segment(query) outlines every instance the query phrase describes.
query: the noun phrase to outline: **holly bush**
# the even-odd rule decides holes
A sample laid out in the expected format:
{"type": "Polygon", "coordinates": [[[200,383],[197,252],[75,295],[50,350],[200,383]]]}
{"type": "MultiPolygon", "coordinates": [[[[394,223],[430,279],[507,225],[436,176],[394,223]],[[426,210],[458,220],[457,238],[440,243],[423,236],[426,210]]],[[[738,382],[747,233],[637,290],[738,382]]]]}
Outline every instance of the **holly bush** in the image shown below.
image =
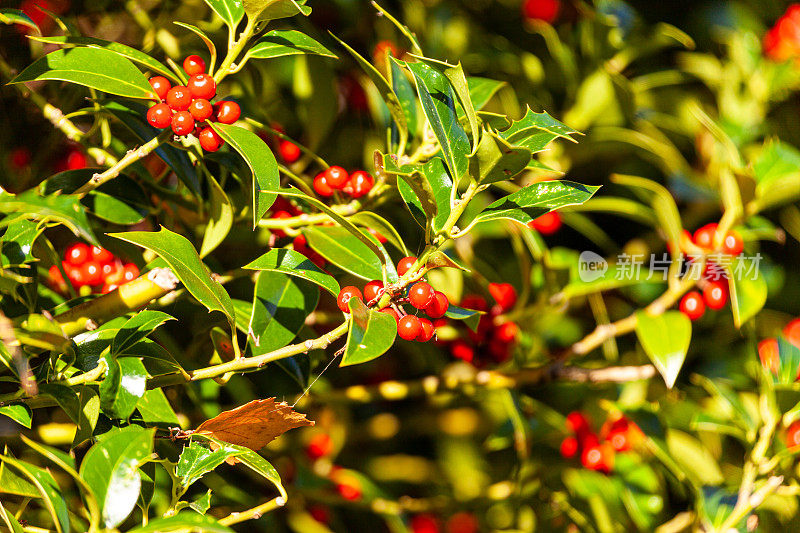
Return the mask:
{"type": "Polygon", "coordinates": [[[792,531],[799,521],[800,374],[800,129],[800,5],[747,1],[665,4],[616,0],[184,0],[26,0],[1,7],[0,254],[0,529],[19,531],[364,531],[472,533],[482,531],[792,531]]]}

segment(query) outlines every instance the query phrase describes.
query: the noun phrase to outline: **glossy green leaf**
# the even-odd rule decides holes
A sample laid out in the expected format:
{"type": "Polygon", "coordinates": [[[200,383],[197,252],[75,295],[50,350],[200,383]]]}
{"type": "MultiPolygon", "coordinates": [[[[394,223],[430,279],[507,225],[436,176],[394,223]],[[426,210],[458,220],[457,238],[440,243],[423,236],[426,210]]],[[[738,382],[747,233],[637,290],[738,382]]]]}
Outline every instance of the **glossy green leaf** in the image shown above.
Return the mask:
{"type": "Polygon", "coordinates": [[[74,423],[78,424],[80,419],[81,404],[76,389],[59,383],[48,383],[39,386],[39,393],[53,398],[56,402],[70,419],[74,423]]]}
{"type": "Polygon", "coordinates": [[[352,56],[370,78],[375,85],[377,89],[387,106],[397,128],[400,136],[399,145],[404,146],[408,137],[409,127],[404,108],[399,99],[392,86],[384,76],[370,62],[365,59],[346,43],[331,33],[331,34],[352,56]]]}
{"type": "Polygon", "coordinates": [[[376,231],[399,250],[406,256],[411,255],[400,235],[391,223],[376,213],[369,211],[360,211],[348,218],[349,221],[362,227],[376,231]]]}
{"type": "Polygon", "coordinates": [[[9,223],[4,234],[0,238],[0,260],[3,268],[20,265],[36,260],[32,252],[34,243],[44,229],[34,222],[27,219],[23,215],[17,217],[9,223]]]}
{"type": "Polygon", "coordinates": [[[256,41],[247,52],[246,57],[257,59],[269,59],[286,56],[308,54],[336,58],[336,55],[321,44],[309,36],[296,30],[272,30],[256,41]]]}
{"type": "Polygon", "coordinates": [[[205,257],[218,247],[225,239],[232,228],[234,216],[234,207],[222,188],[210,172],[207,176],[210,192],[210,196],[209,221],[204,234],[200,252],[200,258],[205,257]]]}
{"type": "Polygon", "coordinates": [[[128,426],[112,433],[90,448],[84,457],[79,473],[92,489],[102,509],[102,519],[105,527],[114,528],[125,520],[135,506],[141,488],[141,476],[138,465],[152,453],[155,428],[145,429],[135,426],[128,426]]]}
{"type": "Polygon", "coordinates": [[[306,319],[315,309],[319,299],[319,289],[309,283],[284,273],[272,271],[262,271],[258,275],[255,287],[253,307],[249,323],[249,332],[253,355],[265,354],[289,344],[296,336],[304,324],[306,319]]]}
{"type": "Polygon", "coordinates": [[[459,123],[455,106],[455,97],[449,81],[445,76],[434,69],[422,63],[406,63],[414,77],[423,110],[434,133],[442,149],[443,155],[455,183],[468,172],[468,162],[467,157],[471,152],[470,142],[466,133],[459,123]]]}
{"type": "Polygon", "coordinates": [[[800,375],[800,348],[791,343],[783,336],[777,337],[779,358],[778,361],[778,372],[777,379],[780,384],[791,384],[795,383],[800,375]]]}
{"type": "Polygon", "coordinates": [[[189,292],[201,303],[211,311],[220,311],[226,316],[232,325],[234,321],[234,311],[232,302],[229,295],[219,281],[213,279],[208,269],[202,262],[193,245],[184,237],[163,227],[157,232],[139,232],[113,233],[109,235],[151,250],[162,258],[167,263],[189,292]]]}
{"type": "Polygon", "coordinates": [[[488,184],[511,179],[525,169],[531,160],[532,155],[530,150],[524,147],[514,146],[495,133],[487,130],[482,136],[479,144],[475,153],[469,157],[469,174],[474,181],[480,184],[488,184]]]}
{"type": "Polygon", "coordinates": [[[40,30],[35,22],[22,11],[18,9],[8,8],[2,8],[0,11],[0,23],[5,24],[20,24],[35,30],[41,34],[40,30]]]}
{"type": "Polygon", "coordinates": [[[273,20],[290,17],[300,14],[307,16],[311,13],[311,8],[305,5],[307,0],[242,0],[245,12],[250,18],[261,20],[273,20]]]}
{"type": "Polygon", "coordinates": [[[419,124],[416,93],[412,84],[397,60],[390,58],[388,62],[389,66],[390,83],[406,118],[408,132],[410,136],[415,135],[418,131],[419,124]]]}
{"type": "Polygon", "coordinates": [[[640,311],[636,313],[637,320],[636,331],[639,341],[653,364],[663,377],[668,388],[672,388],[683,365],[691,340],[691,322],[688,317],[679,311],[668,311],[661,315],[655,316],[649,314],[645,311],[640,311]]]}
{"type": "Polygon", "coordinates": [[[463,321],[472,331],[476,331],[481,317],[483,314],[482,312],[470,309],[466,309],[450,304],[446,312],[445,316],[450,319],[463,321]]]}
{"type": "Polygon", "coordinates": [[[768,289],[766,281],[763,275],[759,273],[759,261],[751,257],[737,257],[733,263],[724,267],[728,274],[729,290],[734,321],[737,328],[741,328],[743,324],[755,316],[766,304],[768,289]]]}
{"type": "Polygon", "coordinates": [[[190,503],[189,507],[202,515],[203,515],[210,509],[211,505],[211,498],[212,490],[208,489],[204,494],[194,500],[190,503]]]}
{"type": "Polygon", "coordinates": [[[119,96],[142,99],[158,99],[145,76],[127,59],[114,52],[100,48],[78,47],[76,48],[57,50],[39,59],[29,66],[10,82],[12,84],[48,80],[67,81],[119,96]]]}
{"type": "Polygon", "coordinates": [[[511,127],[501,132],[500,136],[516,146],[521,146],[527,148],[534,154],[545,149],[548,144],[557,138],[563,138],[575,142],[571,135],[579,133],[555,119],[546,112],[536,113],[528,108],[524,117],[512,123],[511,127]]]}
{"type": "Polygon", "coordinates": [[[434,232],[440,231],[448,220],[451,212],[450,200],[453,187],[453,182],[442,159],[436,156],[423,165],[405,165],[398,167],[391,156],[384,156],[385,173],[398,176],[398,189],[414,215],[416,209],[422,211],[424,218],[421,223],[424,227],[429,223],[434,232]]]}
{"type": "Polygon", "coordinates": [[[470,98],[476,110],[481,110],[488,104],[491,99],[505,84],[504,82],[478,77],[468,77],[467,80],[469,87],[470,98]]]}
{"type": "Polygon", "coordinates": [[[114,224],[123,225],[134,225],[145,219],[145,211],[136,209],[125,202],[113,196],[95,190],[90,192],[82,201],[88,210],[97,217],[114,224]]]}
{"type": "Polygon", "coordinates": [[[24,404],[16,404],[14,405],[10,405],[0,406],[0,414],[9,418],[19,424],[30,429],[32,421],[32,412],[28,406],[24,404]]]}
{"type": "Polygon", "coordinates": [[[31,219],[39,221],[53,221],[63,224],[71,231],[92,244],[99,245],[96,237],[89,223],[85,209],[80,203],[79,198],[67,196],[40,196],[34,188],[21,194],[13,195],[6,193],[0,194],[0,212],[7,213],[22,212],[27,214],[31,219]]]}
{"type": "Polygon", "coordinates": [[[35,487],[45,507],[62,532],[67,533],[71,532],[68,508],[61,489],[49,471],[29,463],[17,460],[7,455],[0,455],[0,461],[18,470],[26,480],[35,487]]]}
{"type": "Polygon", "coordinates": [[[168,314],[157,310],[143,310],[132,317],[123,325],[120,328],[112,340],[111,349],[112,355],[124,352],[137,342],[144,338],[164,323],[175,318],[168,314]]]}
{"type": "Polygon", "coordinates": [[[144,422],[149,426],[155,425],[165,427],[174,427],[179,425],[179,420],[166,397],[164,393],[161,389],[152,389],[146,391],[137,403],[136,408],[144,422]]]}
{"type": "Polygon", "coordinates": [[[302,254],[293,250],[285,249],[273,249],[244,267],[243,269],[281,272],[304,279],[316,284],[329,292],[332,296],[337,297],[340,291],[340,286],[334,278],[322,270],[302,254]]]}
{"type": "Polygon", "coordinates": [[[314,250],[319,253],[327,260],[343,270],[363,279],[370,280],[383,278],[382,267],[379,258],[365,244],[355,237],[346,229],[334,226],[313,226],[306,228],[303,232],[308,241],[308,245],[314,250]]]}
{"type": "Polygon", "coordinates": [[[766,142],[762,150],[753,162],[753,171],[757,184],[757,193],[760,197],[776,182],[799,172],[800,166],[800,151],[792,146],[775,139],[766,142]]]}
{"type": "Polygon", "coordinates": [[[0,459],[0,494],[9,494],[31,498],[39,498],[41,496],[37,488],[24,474],[9,466],[0,459]]]}
{"type": "Polygon", "coordinates": [[[237,25],[241,21],[245,14],[245,9],[241,0],[204,0],[210,6],[214,12],[216,12],[229,27],[231,31],[235,30],[237,25]]]}
{"type": "Polygon", "coordinates": [[[117,54],[141,65],[145,67],[153,72],[166,77],[174,81],[179,81],[175,75],[168,67],[149,55],[139,50],[120,43],[105,40],[91,37],[77,36],[39,36],[31,39],[42,42],[61,45],[65,47],[80,46],[103,49],[117,54]]]}
{"type": "Polygon", "coordinates": [[[272,483],[280,492],[282,497],[287,498],[287,493],[281,482],[280,476],[275,468],[263,457],[258,453],[248,448],[223,442],[206,435],[196,435],[196,437],[202,439],[210,441],[221,447],[226,447],[237,451],[237,460],[241,463],[272,483]]]}
{"type": "Polygon", "coordinates": [[[175,468],[175,473],[183,487],[188,487],[198,480],[205,474],[212,471],[227,459],[236,456],[239,451],[226,445],[213,451],[207,446],[193,440],[189,445],[184,447],[181,453],[177,464],[175,468]]]}
{"type": "Polygon", "coordinates": [[[101,408],[101,400],[94,388],[87,386],[82,386],[77,388],[80,410],[78,414],[78,419],[76,432],[73,438],[71,448],[74,448],[92,437],[98,421],[101,408]]]}
{"type": "Polygon", "coordinates": [[[275,192],[279,187],[279,173],[277,161],[266,143],[256,134],[237,126],[218,123],[212,123],[212,127],[245,159],[253,174],[253,204],[254,228],[274,202],[277,196],[275,192]]]}
{"type": "MultiPolygon", "coordinates": [[[[24,533],[24,530],[22,526],[17,520],[14,515],[8,512],[0,501],[0,518],[5,525],[11,533],[24,533]]],[[[2,21],[2,12],[0,12],[0,21],[2,21]]]]}
{"type": "Polygon", "coordinates": [[[144,394],[146,389],[147,373],[141,360],[134,357],[108,358],[108,369],[105,379],[101,382],[99,390],[102,410],[109,418],[127,420],[136,408],[138,401],[144,394]]]}
{"type": "Polygon", "coordinates": [[[349,324],[348,336],[344,354],[340,366],[349,366],[364,363],[378,358],[391,348],[397,336],[397,322],[393,316],[368,308],[359,298],[351,298],[349,304],[351,318],[349,324]]]}
{"type": "Polygon", "coordinates": [[[584,203],[592,197],[599,188],[598,186],[588,186],[567,181],[548,181],[533,184],[525,187],[516,192],[489,205],[476,217],[473,223],[502,219],[512,220],[526,225],[543,214],[562,207],[584,203]]]}
{"type": "Polygon", "coordinates": [[[128,530],[128,533],[166,533],[174,531],[201,531],[205,533],[234,533],[232,529],[222,525],[210,516],[199,514],[193,511],[185,511],[169,517],[150,520],[146,526],[142,526],[134,529],[128,530]]]}

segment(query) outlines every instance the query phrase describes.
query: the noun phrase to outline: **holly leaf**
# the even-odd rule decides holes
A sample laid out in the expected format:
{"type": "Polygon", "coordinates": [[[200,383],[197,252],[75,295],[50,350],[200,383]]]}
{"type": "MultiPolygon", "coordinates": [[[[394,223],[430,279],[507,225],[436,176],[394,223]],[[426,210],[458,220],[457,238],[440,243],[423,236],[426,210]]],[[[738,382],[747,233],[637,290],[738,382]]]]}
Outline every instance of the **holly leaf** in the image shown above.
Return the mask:
{"type": "Polygon", "coordinates": [[[246,53],[246,57],[254,59],[269,59],[287,56],[308,54],[336,58],[336,55],[321,44],[309,36],[296,30],[272,30],[259,39],[246,53]]]}
{"type": "Polygon", "coordinates": [[[340,366],[347,366],[364,363],[373,360],[382,355],[393,346],[397,333],[397,323],[393,316],[368,308],[359,298],[351,298],[349,302],[351,317],[349,325],[348,337],[344,355],[340,366]]]}
{"type": "Polygon", "coordinates": [[[259,270],[280,272],[301,278],[312,282],[329,292],[332,296],[337,297],[340,291],[339,283],[331,276],[318,267],[310,260],[302,254],[296,251],[287,249],[273,249],[242,268],[250,270],[259,270]]]}
{"type": "Polygon", "coordinates": [[[599,188],[599,186],[588,186],[568,181],[546,181],[527,186],[489,205],[475,218],[472,224],[493,220],[506,219],[518,222],[525,225],[542,215],[565,206],[582,204],[591,198],[599,188]]]}
{"type": "Polygon", "coordinates": [[[245,9],[241,1],[242,0],[204,0],[218,16],[219,15],[232,32],[234,31],[239,23],[243,18],[245,14],[245,9]]]}
{"type": "Polygon", "coordinates": [[[662,315],[654,316],[644,311],[640,311],[635,314],[637,319],[636,332],[642,346],[656,368],[662,375],[668,388],[672,388],[681,369],[687,353],[691,339],[691,322],[688,317],[679,311],[668,311],[662,315]]]}
{"type": "Polygon", "coordinates": [[[108,370],[107,375],[100,384],[99,390],[102,410],[106,415],[113,419],[127,420],[136,408],[139,399],[144,395],[146,388],[147,373],[141,359],[134,357],[123,357],[121,358],[108,358],[108,370]]]}

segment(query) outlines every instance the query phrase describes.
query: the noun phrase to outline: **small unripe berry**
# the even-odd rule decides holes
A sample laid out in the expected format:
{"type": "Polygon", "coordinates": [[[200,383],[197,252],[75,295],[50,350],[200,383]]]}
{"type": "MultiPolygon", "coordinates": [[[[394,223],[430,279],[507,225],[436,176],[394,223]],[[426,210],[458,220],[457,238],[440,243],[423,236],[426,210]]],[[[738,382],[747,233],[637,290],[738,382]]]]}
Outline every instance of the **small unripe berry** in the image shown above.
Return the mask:
{"type": "Polygon", "coordinates": [[[424,282],[416,282],[409,290],[409,301],[416,309],[425,309],[433,300],[435,292],[429,284],[424,282]]]}
{"type": "Polygon", "coordinates": [[[216,115],[219,122],[225,124],[232,124],[239,120],[241,113],[240,107],[236,102],[230,101],[222,101],[215,104],[216,115]]]}
{"type": "Polygon", "coordinates": [[[213,105],[206,99],[201,98],[193,100],[189,107],[189,111],[197,122],[204,122],[212,116],[213,112],[213,105]]]}
{"type": "Polygon", "coordinates": [[[728,298],[728,285],[723,281],[709,281],[703,291],[703,298],[708,308],[715,310],[719,310],[723,308],[727,302],[728,298]]]}
{"type": "Polygon", "coordinates": [[[188,82],[187,86],[193,98],[196,98],[209,100],[213,99],[216,94],[216,82],[209,74],[198,74],[191,77],[188,82]]]}
{"type": "Polygon", "coordinates": [[[224,142],[214,129],[210,127],[206,127],[197,135],[201,146],[206,152],[216,152],[222,146],[224,142]]]}
{"type": "Polygon", "coordinates": [[[349,179],[349,174],[345,169],[339,166],[333,166],[328,168],[325,172],[326,181],[331,188],[338,190],[343,188],[349,179]]]}
{"type": "Polygon", "coordinates": [[[65,261],[72,265],[79,266],[86,262],[90,256],[90,250],[89,246],[83,243],[76,243],[68,248],[65,255],[65,261]]]}
{"type": "Polygon", "coordinates": [[[165,99],[171,87],[171,84],[168,79],[162,76],[155,76],[157,77],[150,78],[149,82],[154,91],[161,100],[165,99]]]}
{"type": "Polygon", "coordinates": [[[361,292],[357,287],[350,286],[342,288],[337,299],[337,304],[341,311],[349,314],[350,310],[348,304],[351,298],[356,298],[363,301],[363,296],[361,292]]]}
{"type": "Polygon", "coordinates": [[[192,76],[204,73],[206,69],[206,65],[204,61],[200,56],[196,55],[191,55],[186,57],[183,63],[183,67],[188,76],[192,76]]]}
{"type": "Polygon", "coordinates": [[[172,119],[172,109],[167,104],[162,103],[152,106],[148,111],[146,117],[149,124],[154,128],[163,129],[170,126],[172,119]]]}
{"type": "Polygon", "coordinates": [[[188,109],[192,101],[192,96],[188,88],[184,86],[177,86],[170,89],[167,94],[166,102],[169,107],[176,111],[182,111],[188,109]]]}
{"type": "Polygon", "coordinates": [[[517,300],[517,294],[515,289],[510,283],[490,283],[488,289],[490,293],[500,307],[503,312],[510,310],[515,304],[517,300]]]}
{"type": "Polygon", "coordinates": [[[313,181],[313,187],[315,191],[319,196],[324,197],[329,197],[333,196],[334,192],[333,188],[328,184],[326,175],[323,171],[322,173],[317,174],[313,181]]]}
{"type": "Polygon", "coordinates": [[[195,128],[195,121],[191,114],[187,111],[179,111],[172,117],[172,121],[171,123],[173,132],[179,136],[184,136],[193,132],[195,128]]]}
{"type": "Polygon", "coordinates": [[[679,310],[689,318],[694,321],[702,317],[705,312],[705,304],[700,293],[696,291],[693,291],[686,294],[681,300],[679,306],[679,310]]]}
{"type": "Polygon", "coordinates": [[[397,265],[397,271],[398,275],[403,276],[416,264],[417,258],[415,257],[403,257],[397,265]]]}
{"type": "Polygon", "coordinates": [[[435,291],[434,296],[430,304],[425,309],[426,314],[433,319],[437,319],[443,317],[446,313],[449,307],[449,302],[447,296],[443,293],[439,291],[435,291]]]}
{"type": "Polygon", "coordinates": [[[423,318],[419,318],[420,326],[420,332],[416,340],[419,342],[427,342],[431,340],[435,332],[433,324],[430,320],[423,318]]]}
{"type": "Polygon", "coordinates": [[[365,285],[363,293],[366,302],[368,303],[376,299],[384,288],[384,283],[380,280],[372,280],[365,285]]]}
{"type": "Polygon", "coordinates": [[[398,336],[405,340],[415,340],[419,335],[422,329],[422,326],[418,317],[411,315],[406,315],[399,320],[398,327],[398,336]]]}

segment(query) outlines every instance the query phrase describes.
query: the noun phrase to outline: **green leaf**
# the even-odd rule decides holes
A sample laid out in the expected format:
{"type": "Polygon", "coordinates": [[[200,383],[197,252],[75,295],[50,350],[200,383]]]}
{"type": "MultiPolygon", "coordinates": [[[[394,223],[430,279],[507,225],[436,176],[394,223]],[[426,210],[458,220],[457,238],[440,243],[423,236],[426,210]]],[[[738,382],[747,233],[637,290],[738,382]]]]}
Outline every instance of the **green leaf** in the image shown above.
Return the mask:
{"type": "Polygon", "coordinates": [[[230,324],[234,324],[234,309],[230,297],[221,284],[212,278],[210,272],[202,262],[194,247],[186,238],[163,227],[159,232],[137,232],[113,233],[108,235],[147,248],[164,259],[187,289],[196,299],[211,311],[221,311],[228,319],[230,324]]]}
{"type": "Polygon", "coordinates": [[[77,47],[77,48],[57,50],[39,59],[24,70],[9,83],[14,84],[35,81],[52,80],[67,81],[119,96],[142,99],[158,99],[145,76],[127,59],[114,52],[100,48],[77,47]]]}
{"type": "MultiPolygon", "coordinates": [[[[8,529],[12,533],[24,533],[24,530],[21,525],[14,516],[5,509],[0,501],[0,516],[8,529]]],[[[0,21],[2,21],[2,14],[0,11],[0,21]]]]}
{"type": "Polygon", "coordinates": [[[65,46],[86,46],[86,47],[103,49],[117,54],[139,64],[160,75],[167,77],[175,82],[179,81],[175,75],[168,67],[149,55],[139,50],[120,43],[105,40],[91,37],[75,36],[33,36],[32,39],[37,41],[65,46]]]}
{"type": "Polygon", "coordinates": [[[225,446],[212,451],[209,447],[195,441],[186,446],[182,451],[175,469],[175,473],[183,487],[188,487],[198,480],[205,474],[212,471],[227,459],[237,455],[238,450],[225,446]]]}
{"type": "Polygon", "coordinates": [[[7,24],[20,24],[35,30],[40,33],[41,32],[36,23],[31,19],[21,10],[9,8],[2,8],[0,11],[0,23],[7,24]]]}
{"type": "Polygon", "coordinates": [[[281,482],[280,476],[274,467],[258,453],[248,448],[223,442],[210,436],[197,434],[196,437],[216,443],[219,446],[237,450],[237,460],[272,483],[280,491],[282,498],[288,498],[287,493],[281,482]]]}
{"type": "Polygon", "coordinates": [[[737,257],[733,263],[724,267],[728,274],[729,289],[734,322],[737,328],[741,328],[743,324],[755,316],[764,306],[767,299],[768,287],[763,275],[759,273],[759,261],[751,257],[737,257]]]}
{"type": "Polygon", "coordinates": [[[418,132],[418,115],[416,94],[414,88],[405,72],[401,67],[399,62],[392,58],[389,61],[389,73],[391,85],[406,118],[408,133],[412,136],[418,132]]]}
{"type": "Polygon", "coordinates": [[[194,500],[190,503],[189,507],[202,515],[203,515],[210,509],[211,505],[211,498],[212,490],[208,489],[204,494],[194,500]]]}
{"type": "Polygon", "coordinates": [[[491,220],[504,219],[512,220],[526,225],[543,214],[565,206],[581,204],[590,199],[600,187],[598,186],[587,186],[567,181],[548,181],[537,183],[527,186],[512,194],[493,203],[483,210],[474,220],[472,224],[491,220]]]}
{"type": "Polygon", "coordinates": [[[22,473],[24,478],[35,487],[39,495],[43,500],[44,504],[59,529],[65,533],[69,533],[70,529],[69,515],[67,505],[62,491],[49,470],[44,469],[22,461],[19,461],[6,454],[0,455],[0,460],[8,465],[12,466],[22,473]]]}
{"type": "Polygon", "coordinates": [[[209,50],[210,58],[208,69],[211,72],[216,61],[217,55],[217,51],[216,46],[209,36],[201,29],[193,25],[180,22],[173,22],[177,25],[189,30],[201,39],[209,50]]]}
{"type": "Polygon", "coordinates": [[[36,486],[25,476],[9,466],[0,459],[0,494],[9,494],[31,498],[37,498],[41,496],[36,486]]]}
{"type": "Polygon", "coordinates": [[[466,309],[450,304],[446,312],[445,316],[450,319],[463,321],[472,331],[476,331],[481,317],[485,313],[470,309],[466,309]]]}
{"type": "Polygon", "coordinates": [[[276,192],[279,187],[279,173],[277,161],[266,143],[257,134],[236,126],[217,123],[212,123],[212,126],[226,142],[227,142],[243,157],[253,173],[253,205],[254,227],[269,209],[277,197],[276,192]]]}
{"type": "Polygon", "coordinates": [[[712,453],[699,441],[690,435],[681,431],[671,429],[667,431],[666,442],[670,454],[686,474],[696,487],[710,485],[719,485],[724,482],[724,478],[712,453]]]}
{"type": "Polygon", "coordinates": [[[99,418],[101,400],[94,388],[87,386],[82,386],[78,388],[78,394],[80,409],[78,416],[77,429],[72,442],[71,449],[76,447],[92,437],[99,418]]]}
{"type": "Polygon", "coordinates": [[[380,259],[361,241],[344,228],[333,226],[313,226],[305,229],[303,233],[306,237],[311,248],[322,255],[325,259],[347,272],[366,280],[382,279],[383,273],[380,259]]]}
{"type": "Polygon", "coordinates": [[[386,239],[406,256],[411,255],[400,235],[391,223],[376,213],[369,211],[359,211],[359,212],[347,218],[349,221],[365,228],[370,228],[376,231],[386,239]]]}
{"type": "Polygon", "coordinates": [[[422,63],[406,63],[414,77],[423,110],[434,133],[442,149],[445,161],[456,184],[468,172],[468,162],[467,157],[471,152],[469,138],[459,123],[455,106],[455,98],[450,83],[446,77],[434,69],[422,63]]]}
{"type": "Polygon", "coordinates": [[[100,385],[99,391],[103,413],[113,419],[127,420],[136,408],[138,401],[144,394],[146,389],[147,373],[141,360],[134,357],[123,357],[121,358],[109,358],[107,375],[100,385]]]}
{"type": "Polygon", "coordinates": [[[546,112],[536,113],[528,108],[524,117],[518,121],[514,121],[509,128],[500,133],[500,136],[516,146],[523,146],[529,149],[534,154],[543,150],[550,142],[560,137],[575,142],[571,135],[579,133],[555,119],[546,112]]]}
{"type": "Polygon", "coordinates": [[[800,349],[781,335],[777,338],[778,346],[779,360],[777,381],[782,384],[791,384],[795,383],[800,375],[800,349]]]}
{"type": "Polygon", "coordinates": [[[132,225],[141,222],[145,217],[145,210],[138,210],[127,203],[113,196],[94,190],[89,193],[82,201],[88,210],[97,217],[114,224],[123,225],[132,225]]]}
{"type": "Polygon", "coordinates": [[[305,323],[306,318],[314,311],[319,299],[319,290],[305,281],[300,281],[288,274],[272,271],[261,271],[256,282],[252,312],[249,323],[249,332],[252,351],[252,355],[261,355],[283,347],[293,340],[305,323]]]}
{"type": "Polygon", "coordinates": [[[144,526],[129,530],[128,533],[165,533],[175,531],[202,531],[205,533],[234,533],[233,530],[220,524],[214,518],[191,511],[185,511],[173,516],[151,520],[144,526]]]}
{"type": "Polygon", "coordinates": [[[513,146],[493,131],[485,131],[482,136],[475,154],[469,157],[469,174],[474,181],[480,184],[488,184],[511,179],[525,169],[531,160],[532,154],[530,150],[524,147],[513,146]]]}
{"type": "Polygon", "coordinates": [[[128,426],[110,434],[89,449],[81,463],[80,474],[93,490],[102,509],[102,519],[106,528],[114,528],[123,522],[134,508],[140,491],[141,477],[138,465],[152,453],[155,428],[143,429],[137,426],[128,426]]]}
{"type": "Polygon", "coordinates": [[[504,82],[478,77],[468,77],[467,80],[469,87],[470,98],[476,110],[480,110],[484,108],[495,94],[506,84],[504,82]]]}
{"type": "Polygon", "coordinates": [[[243,0],[243,4],[245,12],[250,18],[260,20],[273,20],[290,17],[300,14],[307,16],[311,13],[311,8],[304,5],[307,0],[243,0]]]}
{"type": "Polygon", "coordinates": [[[0,194],[0,212],[7,213],[13,213],[17,212],[24,213],[33,220],[42,221],[52,220],[65,225],[71,231],[80,237],[94,245],[100,245],[89,223],[85,209],[80,203],[78,197],[62,196],[40,196],[34,188],[21,194],[13,195],[6,193],[0,194]]]}
{"type": "Polygon", "coordinates": [[[349,324],[348,336],[344,354],[340,366],[349,366],[364,363],[378,358],[391,348],[397,336],[397,323],[394,317],[369,308],[358,298],[352,298],[349,303],[351,318],[349,324]]]}
{"type": "Polygon", "coordinates": [[[74,388],[64,385],[56,383],[48,383],[40,386],[39,390],[40,394],[51,396],[67,415],[74,423],[78,424],[80,419],[81,406],[79,396],[74,388]]]}
{"type": "Polygon", "coordinates": [[[176,320],[167,313],[155,310],[144,310],[131,317],[118,331],[112,340],[111,349],[112,355],[124,352],[137,342],[143,339],[161,325],[170,320],[176,320]]]}
{"type": "Polygon", "coordinates": [[[210,6],[214,12],[216,12],[229,27],[232,33],[245,15],[245,8],[241,0],[204,0],[210,6]]]}
{"type": "Polygon", "coordinates": [[[207,174],[210,192],[210,197],[209,222],[205,231],[200,253],[201,258],[206,256],[218,247],[225,239],[232,227],[234,216],[234,208],[230,200],[222,188],[212,174],[207,174]]]}
{"type": "Polygon", "coordinates": [[[246,269],[281,272],[304,279],[316,284],[329,292],[332,296],[337,297],[340,291],[340,286],[334,278],[322,270],[302,254],[293,250],[283,249],[273,249],[242,268],[246,269]]]}
{"type": "Polygon", "coordinates": [[[404,146],[408,138],[409,127],[404,108],[393,88],[383,75],[374,66],[351,47],[332,33],[331,34],[352,56],[370,78],[375,85],[378,91],[386,104],[400,135],[399,146],[404,146]]]}
{"type": "Polygon", "coordinates": [[[4,415],[17,423],[30,429],[32,421],[32,411],[24,404],[12,405],[0,406],[0,415],[4,415]]]}
{"type": "Polygon", "coordinates": [[[246,57],[257,59],[269,59],[286,56],[308,54],[336,58],[336,55],[321,44],[309,36],[296,30],[272,30],[259,39],[246,53],[246,57]]]}
{"type": "MultiPolygon", "coordinates": [[[[415,165],[411,164],[398,167],[391,156],[384,156],[385,173],[398,176],[398,189],[414,215],[416,210],[420,210],[424,216],[421,224],[424,228],[429,224],[435,234],[443,228],[451,213],[451,205],[450,201],[453,188],[453,182],[442,159],[436,156],[423,165],[415,165]]],[[[416,213],[415,218],[420,215],[416,213]]]]}
{"type": "Polygon", "coordinates": [[[800,152],[792,146],[775,139],[771,139],[765,143],[764,147],[753,162],[753,171],[757,184],[757,195],[762,196],[771,186],[775,182],[800,172],[800,152]]]}
{"type": "Polygon", "coordinates": [[[619,184],[643,188],[654,193],[651,204],[659,224],[657,228],[662,230],[667,235],[668,241],[672,244],[672,248],[679,251],[682,228],[680,213],[676,204],[675,199],[670,191],[662,185],[652,180],[635,176],[623,175],[617,175],[612,176],[612,181],[619,184]]]}
{"type": "Polygon", "coordinates": [[[153,425],[158,426],[174,427],[179,425],[179,421],[164,393],[161,389],[152,389],[146,391],[137,403],[136,407],[143,421],[149,426],[153,425]]]}
{"type": "Polygon", "coordinates": [[[22,215],[9,222],[5,233],[0,238],[1,247],[0,260],[3,268],[21,265],[36,260],[32,253],[33,249],[33,245],[35,241],[44,229],[34,222],[27,219],[22,215]]]}
{"type": "Polygon", "coordinates": [[[646,353],[656,368],[661,374],[668,388],[672,388],[684,362],[691,340],[691,322],[688,317],[679,311],[668,311],[658,316],[649,315],[646,311],[640,311],[635,314],[637,319],[636,332],[639,340],[646,353]]]}

